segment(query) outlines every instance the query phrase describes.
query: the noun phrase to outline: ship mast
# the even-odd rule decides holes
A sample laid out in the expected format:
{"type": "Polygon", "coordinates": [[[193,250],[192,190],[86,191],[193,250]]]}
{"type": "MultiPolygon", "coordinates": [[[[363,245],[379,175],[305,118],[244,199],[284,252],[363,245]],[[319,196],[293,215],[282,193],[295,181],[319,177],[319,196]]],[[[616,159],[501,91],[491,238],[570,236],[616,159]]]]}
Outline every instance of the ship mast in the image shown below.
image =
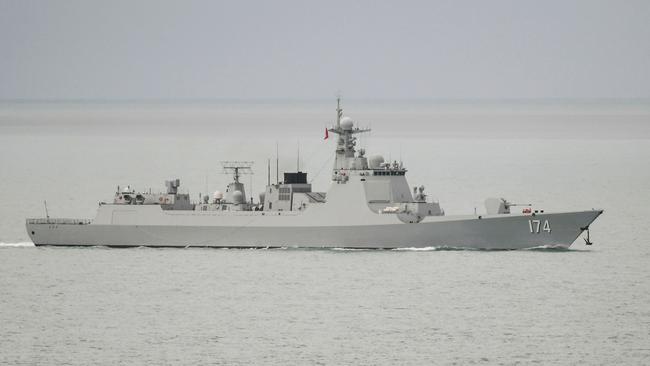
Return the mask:
{"type": "Polygon", "coordinates": [[[340,106],[340,96],[341,95],[337,96],[337,110],[336,108],[337,113],[336,128],[339,129],[340,129],[340,122],[342,115],[342,110],[340,106]]]}
{"type": "Polygon", "coordinates": [[[234,182],[239,183],[239,179],[241,175],[246,175],[253,174],[252,165],[255,163],[251,161],[222,161],[221,164],[223,169],[223,173],[226,174],[230,173],[233,174],[234,182]]]}
{"type": "Polygon", "coordinates": [[[223,169],[223,173],[226,174],[230,173],[233,174],[233,182],[227,185],[226,194],[226,200],[227,202],[239,204],[247,202],[244,184],[239,181],[239,178],[243,175],[253,175],[252,165],[255,163],[251,161],[222,161],[221,164],[223,169]]]}
{"type": "Polygon", "coordinates": [[[367,132],[371,132],[369,128],[363,128],[355,127],[353,121],[348,117],[343,117],[343,111],[340,104],[340,95],[337,99],[337,113],[336,126],[328,129],[328,131],[338,135],[336,151],[336,158],[334,166],[334,170],[337,171],[341,169],[348,169],[347,159],[355,157],[356,136],[355,138],[354,135],[367,132]]]}

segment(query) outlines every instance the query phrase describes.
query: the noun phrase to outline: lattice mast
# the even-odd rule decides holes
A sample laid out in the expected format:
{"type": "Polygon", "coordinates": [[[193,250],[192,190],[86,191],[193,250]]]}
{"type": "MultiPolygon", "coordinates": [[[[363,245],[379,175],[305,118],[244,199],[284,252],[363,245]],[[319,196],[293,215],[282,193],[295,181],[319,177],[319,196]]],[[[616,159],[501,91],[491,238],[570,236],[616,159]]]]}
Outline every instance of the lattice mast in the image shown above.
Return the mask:
{"type": "Polygon", "coordinates": [[[338,135],[336,153],[336,160],[334,166],[334,170],[347,169],[346,158],[354,158],[356,151],[355,147],[357,138],[354,135],[362,133],[370,132],[371,128],[363,128],[355,127],[352,119],[348,117],[343,117],[343,111],[340,105],[340,95],[337,99],[337,110],[336,125],[328,130],[330,132],[338,135]]]}

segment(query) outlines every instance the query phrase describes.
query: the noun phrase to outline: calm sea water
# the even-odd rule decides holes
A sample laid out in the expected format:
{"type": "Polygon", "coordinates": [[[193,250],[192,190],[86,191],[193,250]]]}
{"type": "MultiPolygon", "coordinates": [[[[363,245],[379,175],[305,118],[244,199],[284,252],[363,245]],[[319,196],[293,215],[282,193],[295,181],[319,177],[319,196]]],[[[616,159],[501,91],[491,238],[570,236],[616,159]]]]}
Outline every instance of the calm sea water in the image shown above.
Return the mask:
{"type": "Polygon", "coordinates": [[[230,178],[220,174],[220,160],[255,160],[256,174],[245,179],[258,193],[266,182],[266,163],[279,145],[281,171],[295,168],[299,146],[301,167],[309,172],[316,190],[326,190],[334,141],[323,141],[323,129],[335,113],[327,103],[249,102],[175,104],[46,104],[4,103],[0,107],[0,363],[13,364],[441,364],[650,364],[650,232],[647,212],[650,205],[650,108],[647,104],[559,103],[346,103],[348,114],[376,131],[359,142],[370,152],[405,161],[411,186],[423,184],[449,214],[481,211],[484,198],[498,196],[552,210],[599,207],[607,210],[592,226],[593,247],[578,240],[570,250],[486,251],[403,250],[393,251],[302,250],[39,248],[31,247],[24,229],[24,218],[44,216],[44,199],[52,217],[93,217],[97,202],[110,199],[116,185],[130,184],[138,189],[163,189],[163,181],[177,176],[192,195],[222,189],[230,178]]]}

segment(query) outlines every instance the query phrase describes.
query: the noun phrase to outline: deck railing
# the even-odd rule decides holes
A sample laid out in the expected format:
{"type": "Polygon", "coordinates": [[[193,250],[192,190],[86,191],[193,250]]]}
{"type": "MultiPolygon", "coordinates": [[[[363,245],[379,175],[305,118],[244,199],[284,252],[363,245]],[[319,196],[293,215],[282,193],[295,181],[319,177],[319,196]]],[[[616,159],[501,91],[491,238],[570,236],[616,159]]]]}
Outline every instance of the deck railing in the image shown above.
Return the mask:
{"type": "Polygon", "coordinates": [[[29,218],[25,220],[29,224],[48,224],[71,225],[86,225],[91,223],[93,221],[90,219],[84,219],[62,218],[29,218]]]}

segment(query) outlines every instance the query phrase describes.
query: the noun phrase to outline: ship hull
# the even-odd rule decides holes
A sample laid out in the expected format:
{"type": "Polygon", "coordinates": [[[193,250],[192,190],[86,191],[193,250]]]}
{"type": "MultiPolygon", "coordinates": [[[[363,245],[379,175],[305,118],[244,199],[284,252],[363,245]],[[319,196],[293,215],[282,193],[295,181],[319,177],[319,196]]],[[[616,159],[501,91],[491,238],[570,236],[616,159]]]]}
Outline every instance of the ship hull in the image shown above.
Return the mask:
{"type": "Polygon", "coordinates": [[[505,215],[442,217],[415,223],[367,224],[320,226],[309,225],[289,226],[217,225],[193,225],[187,221],[182,224],[150,225],[134,225],[83,223],[58,223],[46,220],[27,222],[27,231],[35,245],[72,246],[100,246],[123,247],[145,246],[156,247],[213,247],[246,248],[275,247],[383,249],[437,247],[480,249],[522,249],[540,247],[555,247],[568,248],[580,235],[603,211],[597,210],[532,215],[505,215]]]}

